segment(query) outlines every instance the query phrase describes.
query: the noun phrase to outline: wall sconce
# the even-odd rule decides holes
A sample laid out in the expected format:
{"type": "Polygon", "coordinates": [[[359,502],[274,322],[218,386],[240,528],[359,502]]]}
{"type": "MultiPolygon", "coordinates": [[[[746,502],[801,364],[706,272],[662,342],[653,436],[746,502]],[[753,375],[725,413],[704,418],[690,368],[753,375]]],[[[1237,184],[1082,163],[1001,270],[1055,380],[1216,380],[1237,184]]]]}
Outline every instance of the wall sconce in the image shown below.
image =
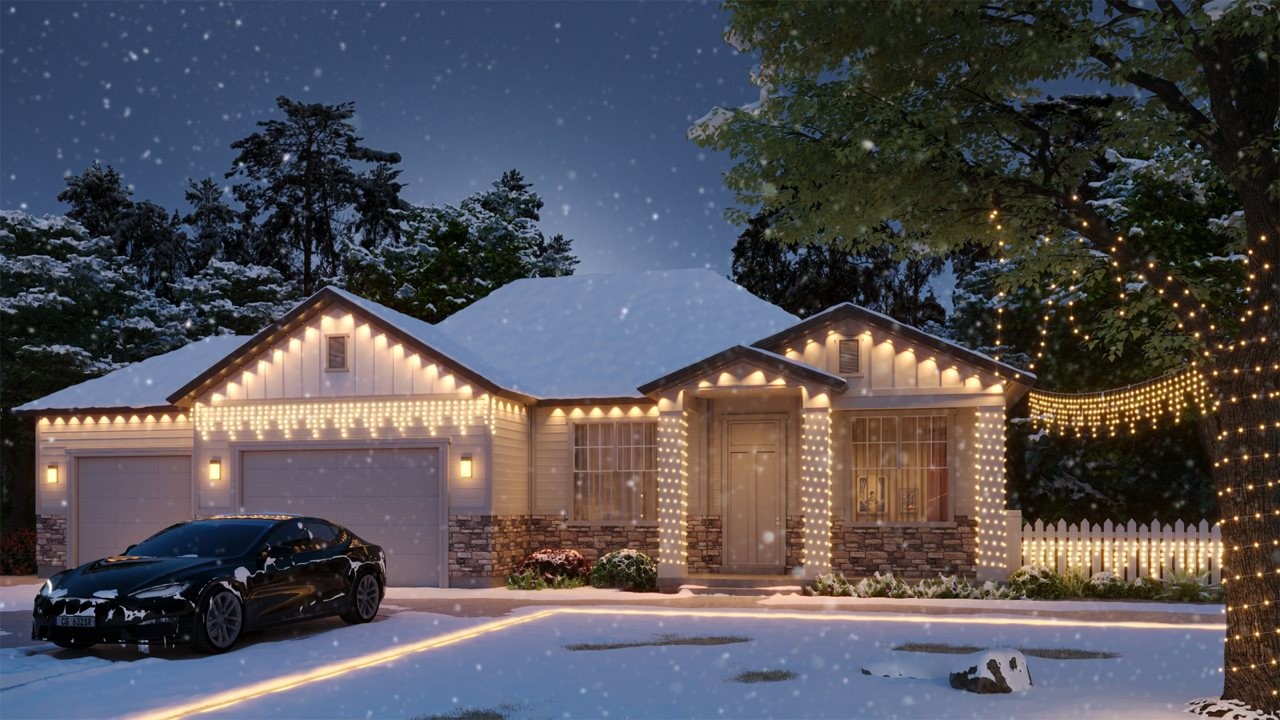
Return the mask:
{"type": "Polygon", "coordinates": [[[47,484],[57,484],[59,480],[59,468],[57,464],[49,464],[46,469],[45,479],[47,484]]]}
{"type": "Polygon", "coordinates": [[[211,483],[214,483],[221,480],[221,465],[220,458],[214,458],[209,461],[208,478],[211,483]]]}
{"type": "Polygon", "coordinates": [[[469,479],[473,477],[473,459],[471,455],[462,455],[459,462],[459,476],[464,479],[469,479]]]}

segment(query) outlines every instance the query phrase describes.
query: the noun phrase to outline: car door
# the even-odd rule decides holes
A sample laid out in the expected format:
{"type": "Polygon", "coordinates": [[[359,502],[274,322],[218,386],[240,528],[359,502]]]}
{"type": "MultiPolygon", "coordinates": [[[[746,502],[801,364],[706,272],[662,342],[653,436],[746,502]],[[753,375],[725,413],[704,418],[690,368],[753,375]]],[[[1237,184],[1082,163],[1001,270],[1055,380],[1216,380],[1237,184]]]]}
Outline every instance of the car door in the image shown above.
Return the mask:
{"type": "Polygon", "coordinates": [[[258,552],[259,574],[250,585],[249,606],[255,623],[268,623],[292,619],[308,613],[315,606],[313,585],[306,576],[306,566],[298,564],[298,559],[306,554],[311,544],[311,538],[302,520],[289,520],[276,527],[267,537],[258,552]]]}
{"type": "Polygon", "coordinates": [[[309,519],[303,522],[310,542],[306,551],[296,556],[296,565],[303,580],[310,585],[316,602],[315,612],[328,612],[345,601],[352,572],[350,562],[346,559],[338,528],[322,520],[309,519]]]}

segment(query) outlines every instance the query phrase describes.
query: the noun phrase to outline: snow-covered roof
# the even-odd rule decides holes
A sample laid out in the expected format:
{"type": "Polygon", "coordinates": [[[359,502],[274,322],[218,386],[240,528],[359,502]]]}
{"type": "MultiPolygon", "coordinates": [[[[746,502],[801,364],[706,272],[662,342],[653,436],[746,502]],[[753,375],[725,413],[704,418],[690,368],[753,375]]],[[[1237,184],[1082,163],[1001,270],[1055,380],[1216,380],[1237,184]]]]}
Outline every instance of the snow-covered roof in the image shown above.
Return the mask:
{"type": "Polygon", "coordinates": [[[746,344],[795,324],[799,319],[708,269],[574,275],[565,277],[516,280],[435,326],[497,368],[505,387],[542,398],[606,398],[639,397],[638,387],[735,345],[746,344]]]}
{"type": "Polygon", "coordinates": [[[485,359],[483,355],[459,342],[438,325],[433,325],[342,289],[330,286],[326,289],[383,323],[397,329],[449,359],[483,376],[496,384],[517,391],[515,378],[506,376],[501,369],[485,359]]]}
{"type": "Polygon", "coordinates": [[[178,349],[131,364],[107,374],[75,385],[19,406],[16,411],[114,409],[136,409],[165,407],[171,404],[167,397],[203,369],[220,360],[247,340],[247,336],[211,336],[193,342],[178,349]]]}
{"type": "Polygon", "coordinates": [[[843,393],[849,384],[845,378],[779,354],[753,346],[736,345],[640,386],[640,390],[646,394],[668,387],[690,381],[737,362],[745,362],[806,381],[816,383],[843,393]]]}

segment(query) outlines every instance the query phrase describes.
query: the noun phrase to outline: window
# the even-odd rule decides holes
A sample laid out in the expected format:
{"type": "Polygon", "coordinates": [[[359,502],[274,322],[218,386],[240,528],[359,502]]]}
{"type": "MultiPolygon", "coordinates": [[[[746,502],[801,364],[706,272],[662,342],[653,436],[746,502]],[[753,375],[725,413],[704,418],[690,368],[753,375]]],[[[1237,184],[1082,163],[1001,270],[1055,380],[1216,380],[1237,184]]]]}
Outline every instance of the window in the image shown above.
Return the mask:
{"type": "Polygon", "coordinates": [[[839,341],[839,356],[838,360],[839,374],[844,375],[861,375],[860,358],[860,341],[857,339],[844,339],[839,341]]]}
{"type": "Polygon", "coordinates": [[[348,335],[327,335],[326,360],[326,371],[345,371],[349,369],[347,353],[348,335]]]}
{"type": "Polygon", "coordinates": [[[944,415],[857,416],[852,422],[852,477],[851,500],[853,519],[860,522],[920,522],[949,520],[948,482],[948,418],[944,415]]]}
{"type": "Polygon", "coordinates": [[[574,480],[573,519],[600,521],[656,521],[657,422],[624,422],[582,423],[573,425],[574,453],[574,480]]]}

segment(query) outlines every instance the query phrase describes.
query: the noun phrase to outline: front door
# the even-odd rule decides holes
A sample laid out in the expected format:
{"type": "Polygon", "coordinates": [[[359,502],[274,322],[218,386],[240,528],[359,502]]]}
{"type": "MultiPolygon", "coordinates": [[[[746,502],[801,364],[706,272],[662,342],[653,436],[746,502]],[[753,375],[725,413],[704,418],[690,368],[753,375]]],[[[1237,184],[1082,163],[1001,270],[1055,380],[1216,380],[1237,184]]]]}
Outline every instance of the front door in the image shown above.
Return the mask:
{"type": "Polygon", "coordinates": [[[784,482],[785,455],[784,422],[780,419],[727,419],[725,428],[726,452],[724,471],[724,568],[729,571],[770,573],[783,571],[785,563],[785,505],[784,482]]]}

